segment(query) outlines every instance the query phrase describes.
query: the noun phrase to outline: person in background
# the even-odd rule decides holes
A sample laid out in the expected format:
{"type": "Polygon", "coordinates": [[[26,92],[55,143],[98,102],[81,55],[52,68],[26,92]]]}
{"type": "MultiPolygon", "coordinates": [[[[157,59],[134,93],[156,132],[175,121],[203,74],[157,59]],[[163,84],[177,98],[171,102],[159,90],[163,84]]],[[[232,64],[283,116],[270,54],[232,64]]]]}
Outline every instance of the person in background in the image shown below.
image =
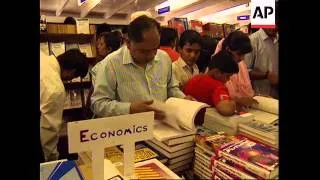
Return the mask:
{"type": "Polygon", "coordinates": [[[202,43],[202,41],[201,37],[199,33],[193,30],[185,30],[181,35],[179,43],[179,49],[180,56],[178,60],[173,63],[172,67],[173,73],[174,71],[175,76],[179,82],[179,87],[182,91],[184,88],[184,86],[187,81],[194,76],[199,74],[199,70],[196,64],[197,61],[199,57],[202,43]]]}
{"type": "Polygon", "coordinates": [[[254,33],[250,35],[250,39],[252,44],[253,50],[252,52],[246,55],[245,59],[245,63],[247,64],[255,93],[258,94],[272,97],[278,99],[279,92],[278,91],[278,72],[279,50],[278,52],[279,44],[278,28],[279,22],[279,4],[276,0],[275,7],[275,25],[276,23],[275,29],[260,29],[254,33]]]}
{"type": "Polygon", "coordinates": [[[250,77],[253,83],[253,87],[256,93],[261,95],[270,96],[274,98],[278,98],[278,92],[277,88],[278,84],[278,44],[277,29],[259,29],[258,31],[250,35],[251,43],[254,50],[245,57],[245,62],[249,70],[250,77]]]}
{"type": "Polygon", "coordinates": [[[219,51],[218,53],[211,57],[212,58],[208,66],[209,70],[204,74],[199,75],[195,76],[188,81],[185,86],[184,93],[193,97],[198,101],[206,103],[216,108],[221,115],[230,116],[234,114],[236,109],[236,103],[232,99],[229,94],[228,90],[225,85],[225,84],[230,78],[233,74],[238,73],[239,69],[238,65],[234,59],[233,54],[227,51],[219,51]]]}
{"type": "Polygon", "coordinates": [[[96,79],[96,75],[98,67],[101,61],[102,60],[108,55],[113,52],[119,49],[121,45],[121,39],[117,32],[119,31],[113,31],[115,32],[111,32],[107,33],[108,32],[101,33],[99,38],[100,40],[98,44],[97,45],[98,52],[97,54],[101,57],[99,62],[98,60],[89,71],[89,72],[91,75],[92,82],[92,86],[89,91],[86,102],[85,115],[87,119],[91,119],[93,116],[93,112],[92,112],[90,107],[91,105],[91,97],[94,90],[94,84],[96,79]]]}
{"type": "Polygon", "coordinates": [[[200,55],[197,62],[196,63],[199,69],[200,74],[201,73],[204,73],[211,59],[211,57],[215,50],[218,42],[217,39],[213,38],[212,37],[208,35],[204,35],[203,37],[202,35],[202,47],[200,53],[200,55]]]}
{"type": "Polygon", "coordinates": [[[64,19],[64,24],[69,24],[76,25],[76,21],[73,17],[69,16],[70,17],[66,17],[65,21],[64,19]]]}
{"type": "MultiPolygon", "coordinates": [[[[237,99],[237,101],[242,101],[246,107],[250,106],[255,103],[257,103],[257,101],[253,99],[254,94],[246,64],[243,60],[245,55],[246,54],[252,51],[252,48],[250,40],[247,34],[246,34],[241,31],[234,31],[229,34],[225,39],[220,40],[215,51],[215,54],[223,49],[232,53],[236,62],[238,63],[239,69],[238,73],[231,76],[230,81],[226,82],[226,86],[228,89],[230,95],[233,99],[237,99]]],[[[244,107],[238,107],[240,112],[240,109],[244,110],[244,107]]]]}
{"type": "Polygon", "coordinates": [[[128,26],[128,36],[127,45],[122,47],[117,51],[109,55],[101,62],[96,75],[96,81],[94,87],[94,91],[91,98],[92,103],[91,108],[95,115],[99,117],[115,116],[120,115],[151,111],[155,111],[155,119],[161,119],[165,117],[162,111],[152,107],[153,99],[164,102],[167,98],[172,97],[191,99],[191,97],[187,96],[178,88],[178,84],[172,73],[172,63],[170,57],[164,52],[158,49],[160,42],[160,24],[154,19],[143,15],[134,19],[128,26]]]}
{"type": "Polygon", "coordinates": [[[172,28],[164,27],[161,28],[160,43],[160,49],[166,52],[170,57],[173,63],[174,62],[179,59],[180,54],[173,49],[177,46],[176,45],[178,37],[178,34],[176,30],[172,28]]]}
{"type": "Polygon", "coordinates": [[[97,55],[101,57],[101,59],[103,59],[109,54],[114,51],[115,51],[120,48],[121,44],[121,38],[118,34],[117,32],[104,32],[99,35],[97,43],[97,55]]]}
{"type": "Polygon", "coordinates": [[[124,45],[126,40],[127,40],[128,36],[128,29],[126,25],[125,27],[123,27],[121,31],[122,33],[123,38],[123,42],[122,45],[124,45]]]}
{"type": "Polygon", "coordinates": [[[101,33],[106,32],[111,32],[111,28],[109,24],[105,23],[97,25],[96,32],[96,37],[98,38],[99,37],[101,33]]]}
{"type": "Polygon", "coordinates": [[[45,161],[57,160],[59,154],[57,150],[57,144],[59,139],[58,134],[61,128],[63,122],[62,118],[66,93],[63,81],[67,81],[77,77],[85,77],[88,71],[88,63],[85,55],[81,53],[78,49],[71,49],[62,54],[57,57],[53,56],[54,55],[49,56],[44,53],[40,50],[40,110],[41,114],[40,125],[40,139],[42,147],[43,152],[45,157],[45,161]]]}

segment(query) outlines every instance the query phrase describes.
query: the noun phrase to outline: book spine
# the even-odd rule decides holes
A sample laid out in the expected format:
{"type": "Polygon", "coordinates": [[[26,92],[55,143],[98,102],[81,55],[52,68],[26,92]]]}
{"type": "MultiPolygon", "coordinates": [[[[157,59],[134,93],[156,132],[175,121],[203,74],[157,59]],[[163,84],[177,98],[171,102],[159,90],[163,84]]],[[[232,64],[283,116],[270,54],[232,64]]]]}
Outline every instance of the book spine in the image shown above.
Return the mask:
{"type": "Polygon", "coordinates": [[[226,164],[239,170],[240,171],[245,173],[255,178],[256,179],[261,180],[265,179],[247,170],[243,167],[236,164],[231,161],[227,160],[223,158],[221,158],[220,161],[226,164]]]}
{"type": "Polygon", "coordinates": [[[218,169],[224,172],[230,176],[235,179],[255,179],[255,178],[232,167],[224,163],[219,160],[215,160],[214,163],[214,169],[218,169]]]}
{"type": "Polygon", "coordinates": [[[218,176],[220,179],[224,179],[224,180],[228,179],[232,179],[232,177],[231,177],[222,171],[216,168],[215,170],[214,168],[214,173],[213,174],[214,176],[218,176]]]}
{"type": "Polygon", "coordinates": [[[209,168],[209,164],[202,161],[201,158],[195,157],[195,163],[194,161],[195,165],[197,165],[201,167],[201,169],[208,171],[207,172],[213,173],[212,172],[211,168],[209,168]]]}
{"type": "Polygon", "coordinates": [[[219,151],[219,157],[222,157],[236,164],[241,167],[242,167],[247,170],[257,175],[262,177],[263,178],[268,179],[270,178],[270,174],[271,172],[261,167],[255,165],[249,162],[243,160],[228,153],[223,151],[219,151]]]}

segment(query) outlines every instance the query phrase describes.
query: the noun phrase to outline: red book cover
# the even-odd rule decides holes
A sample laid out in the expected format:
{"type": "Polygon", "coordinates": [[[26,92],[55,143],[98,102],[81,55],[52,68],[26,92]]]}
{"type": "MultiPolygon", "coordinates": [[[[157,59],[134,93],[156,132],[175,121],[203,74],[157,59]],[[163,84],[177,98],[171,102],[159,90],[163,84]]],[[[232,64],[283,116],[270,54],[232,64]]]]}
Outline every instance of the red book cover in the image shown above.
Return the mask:
{"type": "Polygon", "coordinates": [[[196,31],[200,33],[202,36],[203,34],[203,27],[201,26],[203,26],[201,21],[191,20],[190,23],[191,29],[196,31]]]}

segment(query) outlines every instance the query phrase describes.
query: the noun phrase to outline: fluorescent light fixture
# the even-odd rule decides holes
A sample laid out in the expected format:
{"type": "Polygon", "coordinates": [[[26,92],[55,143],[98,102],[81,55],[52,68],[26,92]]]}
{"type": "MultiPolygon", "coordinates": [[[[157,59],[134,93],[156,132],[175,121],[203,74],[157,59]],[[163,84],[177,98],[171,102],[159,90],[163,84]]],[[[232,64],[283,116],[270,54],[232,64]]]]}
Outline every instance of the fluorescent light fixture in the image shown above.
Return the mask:
{"type": "Polygon", "coordinates": [[[238,14],[245,11],[250,11],[250,4],[244,4],[230,8],[214,13],[200,17],[199,20],[203,22],[213,22],[222,23],[227,20],[227,16],[230,16],[234,14],[238,14]]]}
{"type": "Polygon", "coordinates": [[[165,7],[170,6],[170,11],[173,11],[181,8],[196,2],[200,0],[168,0],[156,6],[155,7],[155,11],[159,11],[157,10],[165,7]]]}

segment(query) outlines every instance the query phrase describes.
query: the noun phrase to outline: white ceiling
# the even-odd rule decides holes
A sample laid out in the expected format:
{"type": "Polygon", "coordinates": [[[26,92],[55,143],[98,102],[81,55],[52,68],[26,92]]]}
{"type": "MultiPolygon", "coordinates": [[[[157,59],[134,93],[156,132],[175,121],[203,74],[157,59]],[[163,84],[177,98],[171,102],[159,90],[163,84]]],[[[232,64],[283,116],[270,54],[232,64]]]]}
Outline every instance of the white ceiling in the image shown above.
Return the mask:
{"type": "MultiPolygon", "coordinates": [[[[164,25],[167,24],[168,20],[174,17],[186,17],[190,20],[198,20],[205,16],[221,11],[225,9],[250,2],[250,0],[168,0],[180,5],[179,6],[186,4],[184,7],[178,8],[173,11],[160,15],[159,16],[155,10],[155,6],[167,1],[165,0],[98,0],[86,0],[92,2],[96,2],[100,1],[101,2],[92,8],[89,8],[89,13],[85,17],[89,18],[97,23],[101,23],[104,22],[112,24],[128,24],[131,13],[142,10],[147,10],[152,13],[153,16],[164,25]],[[187,5],[188,3],[192,4],[187,5]]],[[[80,8],[78,5],[78,0],[40,0],[40,13],[46,15],[47,15],[47,21],[63,21],[66,16],[81,17],[82,12],[89,3],[83,4],[80,8]],[[58,16],[56,16],[56,10],[62,7],[62,13],[58,16]],[[63,2],[67,2],[65,6],[63,8],[63,2]]],[[[246,11],[236,13],[225,16],[222,18],[220,23],[228,23],[232,24],[237,23],[236,19],[237,15],[243,15],[250,14],[250,11],[246,10],[246,11]]]]}

